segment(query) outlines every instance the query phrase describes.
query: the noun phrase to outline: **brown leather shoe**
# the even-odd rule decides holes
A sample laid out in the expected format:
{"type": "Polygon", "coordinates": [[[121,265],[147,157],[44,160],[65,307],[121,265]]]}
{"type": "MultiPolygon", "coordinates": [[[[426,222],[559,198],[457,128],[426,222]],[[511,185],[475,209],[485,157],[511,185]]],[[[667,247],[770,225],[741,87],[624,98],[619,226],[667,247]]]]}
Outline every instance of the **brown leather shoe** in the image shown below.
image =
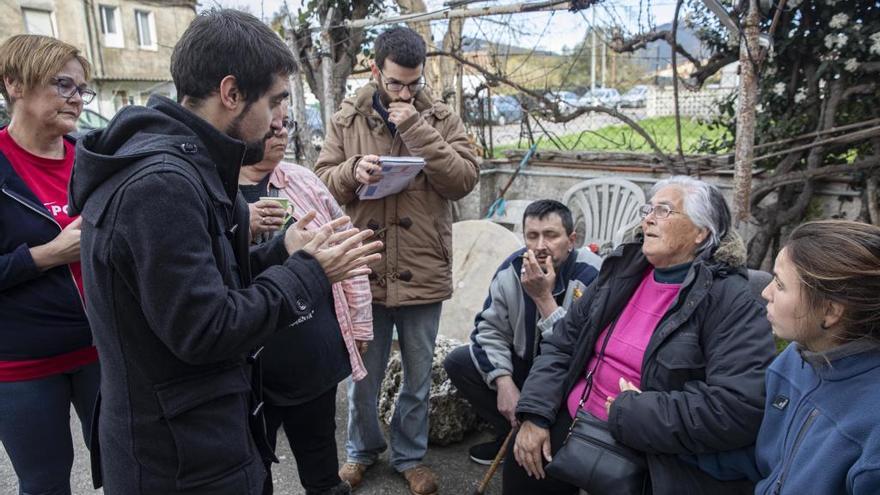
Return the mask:
{"type": "Polygon", "coordinates": [[[437,480],[435,474],[426,465],[419,465],[401,472],[408,483],[410,491],[413,495],[436,495],[438,492],[437,480]]]}
{"type": "Polygon", "coordinates": [[[367,465],[350,462],[346,462],[340,469],[338,473],[339,477],[350,485],[352,490],[353,490],[362,483],[364,474],[368,467],[367,465]]]}

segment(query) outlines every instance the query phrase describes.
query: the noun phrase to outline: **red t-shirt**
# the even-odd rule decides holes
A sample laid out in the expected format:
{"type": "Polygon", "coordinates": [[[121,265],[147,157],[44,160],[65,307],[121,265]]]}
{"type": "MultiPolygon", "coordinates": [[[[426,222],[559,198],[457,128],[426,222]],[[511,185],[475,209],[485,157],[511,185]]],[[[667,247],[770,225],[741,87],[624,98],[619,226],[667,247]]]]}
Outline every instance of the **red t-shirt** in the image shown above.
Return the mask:
{"type": "MultiPolygon", "coordinates": [[[[6,128],[0,131],[0,150],[6,157],[17,174],[43,204],[58,225],[63,229],[77,218],[68,215],[68,200],[67,187],[72,171],[75,154],[74,144],[64,140],[65,156],[61,159],[53,159],[36,156],[18,145],[9,134],[6,128]]],[[[93,346],[88,348],[49,358],[21,361],[0,361],[0,381],[12,381],[39,378],[65,371],[94,361],[98,357],[93,346]]],[[[68,265],[80,295],[84,294],[81,267],[79,261],[68,265]]]]}

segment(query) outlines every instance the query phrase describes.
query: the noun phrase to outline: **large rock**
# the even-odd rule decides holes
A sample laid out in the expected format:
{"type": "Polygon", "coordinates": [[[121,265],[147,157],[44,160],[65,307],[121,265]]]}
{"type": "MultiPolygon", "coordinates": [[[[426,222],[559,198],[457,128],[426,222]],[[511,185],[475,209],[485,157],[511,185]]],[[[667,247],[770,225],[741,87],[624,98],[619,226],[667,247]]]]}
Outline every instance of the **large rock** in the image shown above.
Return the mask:
{"type": "MultiPolygon", "coordinates": [[[[432,382],[429,403],[429,443],[436,445],[446,445],[462,440],[466,434],[477,428],[479,424],[478,418],[465,400],[456,396],[456,390],[449,380],[442,364],[447,354],[463,343],[457,340],[438,335],[432,367],[432,382]]],[[[381,388],[379,399],[379,416],[386,424],[390,424],[395,404],[402,382],[402,368],[399,351],[394,351],[391,356],[381,388]]]]}
{"type": "Polygon", "coordinates": [[[513,233],[496,223],[486,220],[471,220],[453,223],[453,293],[451,299],[443,303],[439,331],[441,335],[466,342],[472,330],[475,316],[481,309],[487,294],[492,277],[503,260],[523,245],[521,240],[513,233]]]}

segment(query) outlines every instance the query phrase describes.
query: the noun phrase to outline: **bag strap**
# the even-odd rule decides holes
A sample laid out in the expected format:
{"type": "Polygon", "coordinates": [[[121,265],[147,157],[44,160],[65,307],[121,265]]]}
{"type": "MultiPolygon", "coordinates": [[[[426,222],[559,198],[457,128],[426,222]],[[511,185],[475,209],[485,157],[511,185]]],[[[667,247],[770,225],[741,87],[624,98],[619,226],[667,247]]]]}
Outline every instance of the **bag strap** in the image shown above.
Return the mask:
{"type": "Polygon", "coordinates": [[[618,319],[616,318],[610,325],[607,331],[595,364],[592,369],[588,370],[585,377],[586,385],[579,401],[577,410],[582,409],[585,402],[592,390],[594,380],[594,376],[604,357],[606,349],[612,333],[616,326],[618,319]]]}

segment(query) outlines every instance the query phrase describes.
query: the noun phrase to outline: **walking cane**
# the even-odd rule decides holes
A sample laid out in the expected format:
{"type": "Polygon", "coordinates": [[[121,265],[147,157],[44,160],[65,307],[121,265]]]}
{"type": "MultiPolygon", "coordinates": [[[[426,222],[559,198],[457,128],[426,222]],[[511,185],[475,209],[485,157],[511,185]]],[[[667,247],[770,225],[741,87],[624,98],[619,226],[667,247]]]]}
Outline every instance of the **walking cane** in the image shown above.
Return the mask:
{"type": "Polygon", "coordinates": [[[506,453],[509,442],[514,434],[515,429],[511,429],[494,459],[476,490],[475,490],[474,495],[483,495],[488,485],[506,453]]]}

